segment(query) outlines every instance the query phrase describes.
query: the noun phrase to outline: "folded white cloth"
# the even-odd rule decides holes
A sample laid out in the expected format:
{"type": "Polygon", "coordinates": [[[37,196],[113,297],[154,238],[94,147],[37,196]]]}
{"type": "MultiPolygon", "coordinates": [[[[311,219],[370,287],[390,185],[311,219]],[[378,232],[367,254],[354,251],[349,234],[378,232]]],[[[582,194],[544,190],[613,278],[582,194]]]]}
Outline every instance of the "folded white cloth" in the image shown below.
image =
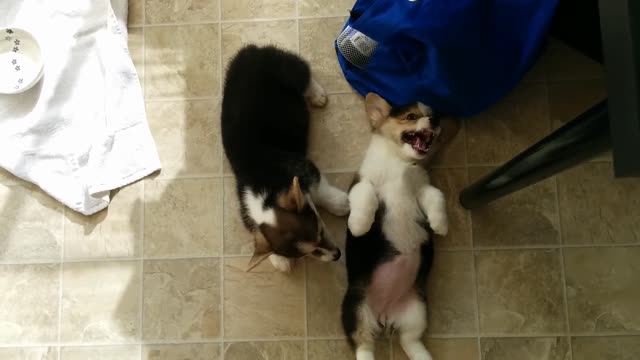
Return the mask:
{"type": "Polygon", "coordinates": [[[72,209],[84,214],[92,214],[108,206],[110,190],[124,186],[160,169],[158,154],[147,122],[139,79],[128,51],[126,21],[128,0],[77,0],[2,0],[0,4],[0,27],[21,27],[32,33],[39,40],[45,59],[44,77],[38,85],[24,93],[13,95],[0,95],[0,166],[19,177],[36,184],[52,196],[72,209]]]}

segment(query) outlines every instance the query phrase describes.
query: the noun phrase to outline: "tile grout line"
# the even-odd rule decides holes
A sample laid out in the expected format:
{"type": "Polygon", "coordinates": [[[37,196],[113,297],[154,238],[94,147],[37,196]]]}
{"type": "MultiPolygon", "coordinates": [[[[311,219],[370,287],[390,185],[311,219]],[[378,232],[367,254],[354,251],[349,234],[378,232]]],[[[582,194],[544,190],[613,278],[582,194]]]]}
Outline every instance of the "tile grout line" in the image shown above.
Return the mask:
{"type": "Polygon", "coordinates": [[[301,19],[302,20],[325,19],[341,19],[350,15],[348,13],[343,15],[332,15],[324,16],[326,15],[306,16],[285,17],[261,18],[246,18],[223,20],[220,16],[218,20],[209,21],[179,22],[169,22],[150,24],[138,24],[130,26],[130,28],[153,27],[162,27],[185,26],[201,25],[222,24],[254,23],[284,21],[288,21],[301,19]]]}
{"type": "Polygon", "coordinates": [[[569,352],[573,359],[572,341],[571,336],[569,317],[568,301],[566,279],[566,275],[564,253],[564,249],[560,248],[560,258],[561,272],[563,291],[564,304],[565,322],[565,327],[567,334],[568,340],[569,352]]]}
{"type": "MultiPolygon", "coordinates": [[[[218,100],[223,96],[219,95],[216,95],[214,96],[195,96],[173,97],[157,97],[145,98],[145,102],[178,102],[195,101],[218,100]]],[[[327,91],[327,94],[332,95],[350,95],[354,93],[351,91],[327,91]]],[[[220,62],[220,71],[223,72],[224,68],[221,59],[220,62]]],[[[218,28],[222,29],[221,23],[218,28]]],[[[221,50],[219,53],[219,57],[221,57],[221,50]]],[[[221,79],[221,86],[223,81],[223,79],[221,79]]],[[[437,165],[434,167],[442,167],[437,165]]],[[[490,166],[496,166],[494,165],[487,165],[490,166]]],[[[222,92],[219,93],[222,94],[222,92]]]]}
{"type": "Polygon", "coordinates": [[[224,177],[224,175],[212,173],[207,174],[199,174],[189,175],[167,176],[158,176],[153,179],[155,180],[171,181],[176,180],[201,180],[218,179],[224,177]]]}
{"type": "Polygon", "coordinates": [[[146,1],[142,3],[142,26],[141,24],[142,32],[142,64],[143,78],[138,80],[141,82],[143,101],[146,105],[147,100],[146,97],[147,88],[146,84],[147,72],[147,60],[146,37],[146,28],[145,24],[146,20],[146,1]]]}
{"type": "Polygon", "coordinates": [[[205,101],[218,100],[221,96],[187,96],[183,97],[162,97],[150,98],[144,100],[148,103],[161,102],[176,102],[199,101],[205,101]]]}
{"type": "MultiPolygon", "coordinates": [[[[481,252],[504,251],[523,251],[546,250],[571,249],[576,248],[580,249],[601,248],[635,248],[640,247],[640,243],[623,243],[621,244],[586,244],[566,245],[562,246],[558,245],[543,245],[537,246],[533,245],[515,246],[503,246],[466,248],[462,247],[450,248],[439,248],[434,251],[438,252],[472,252],[476,254],[481,252]]],[[[93,263],[123,261],[158,260],[179,260],[202,259],[218,259],[223,257],[232,258],[250,257],[250,254],[238,254],[212,255],[184,255],[172,257],[173,256],[157,256],[113,257],[91,258],[73,258],[64,260],[65,264],[74,263],[93,263]]],[[[47,264],[54,264],[59,265],[63,261],[51,259],[27,259],[23,260],[11,261],[0,260],[0,265],[24,265],[47,264]]]]}
{"type": "Polygon", "coordinates": [[[142,79],[140,79],[140,75],[138,75],[139,81],[142,88],[142,92],[143,102],[145,102],[146,84],[147,71],[146,62],[146,28],[143,23],[146,21],[146,5],[144,1],[142,5],[143,7],[143,11],[142,18],[143,24],[141,29],[142,35],[142,58],[143,56],[142,63],[142,79]]]}
{"type": "MultiPolygon", "coordinates": [[[[146,213],[144,203],[145,205],[146,192],[145,183],[143,180],[141,183],[142,193],[141,220],[140,225],[141,247],[140,251],[141,253],[141,257],[139,261],[139,298],[140,296],[139,305],[139,340],[141,343],[143,339],[144,319],[144,262],[145,236],[146,213]]],[[[144,346],[140,345],[140,360],[143,356],[143,347],[144,346]]]]}
{"type": "MultiPolygon", "coordinates": [[[[561,279],[562,288],[564,305],[564,309],[565,331],[567,332],[569,352],[572,359],[573,357],[572,342],[570,334],[570,328],[568,302],[566,274],[564,252],[564,248],[560,247],[559,251],[560,255],[561,279]]],[[[562,217],[560,213],[559,188],[558,177],[554,177],[556,188],[556,204],[558,212],[558,219],[559,231],[560,243],[564,245],[564,240],[562,221],[562,217]]]]}
{"type": "MultiPolygon", "coordinates": [[[[170,256],[162,257],[156,257],[152,256],[148,257],[139,256],[129,257],[114,257],[92,258],[84,258],[66,259],[64,263],[93,263],[126,261],[155,260],[179,260],[200,259],[219,258],[222,256],[213,256],[207,255],[201,256],[199,255],[178,256],[174,257],[170,256]]],[[[20,265],[43,264],[61,264],[61,261],[47,260],[36,260],[30,261],[26,261],[6,262],[0,261],[0,265],[20,265]]],[[[229,255],[232,257],[240,257],[244,255],[229,255]]]]}
{"type": "MultiPolygon", "coordinates": [[[[224,177],[233,177],[233,173],[224,172],[224,169],[223,172],[218,174],[214,173],[196,174],[189,175],[167,176],[158,175],[153,179],[160,180],[177,180],[200,179],[214,179],[224,177]]],[[[356,167],[354,168],[339,168],[321,169],[321,172],[328,174],[354,173],[359,169],[356,167]]],[[[437,165],[429,167],[432,169],[439,169],[443,170],[452,169],[465,169],[465,166],[462,165],[458,166],[442,166],[437,165]]],[[[220,97],[214,97],[209,100],[220,100],[220,97]]],[[[154,102],[146,100],[147,103],[154,102]]],[[[181,101],[191,101],[189,100],[178,100],[181,101]]],[[[6,185],[9,186],[15,186],[13,185],[6,185]]]]}
{"type": "Polygon", "coordinates": [[[57,348],[58,352],[57,356],[57,360],[61,360],[61,354],[62,350],[61,343],[61,331],[62,319],[63,279],[65,248],[64,243],[65,245],[66,219],[66,207],[62,207],[62,234],[60,254],[59,278],[58,295],[58,313],[57,336],[57,348]]]}
{"type": "Polygon", "coordinates": [[[296,17],[295,15],[296,27],[296,38],[297,54],[300,55],[300,24],[299,5],[299,1],[297,0],[295,2],[295,9],[296,17]]]}
{"type": "MultiPolygon", "coordinates": [[[[505,162],[499,163],[469,163],[468,166],[473,168],[484,167],[489,167],[494,168],[499,167],[505,164],[507,160],[505,160],[505,162]]],[[[597,163],[611,163],[612,161],[607,159],[593,158],[584,163],[584,164],[597,163]]],[[[447,166],[447,168],[453,167],[451,166],[447,166]]]]}
{"type": "Polygon", "coordinates": [[[556,244],[550,244],[546,245],[533,245],[511,246],[482,246],[474,247],[474,251],[479,252],[505,251],[525,251],[530,250],[528,251],[537,250],[552,250],[561,248],[561,246],[556,244]]]}
{"type": "MultiPolygon", "coordinates": [[[[210,101],[219,100],[223,97],[217,95],[215,96],[196,96],[174,97],[157,97],[145,98],[146,103],[178,102],[199,101],[210,101]]],[[[327,91],[327,95],[351,95],[351,92],[327,91]]],[[[461,165],[451,165],[447,166],[439,165],[435,165],[431,168],[459,168],[464,167],[461,165]]],[[[16,186],[19,184],[3,184],[6,186],[16,186]]],[[[482,164],[476,166],[498,166],[496,165],[486,165],[482,164]]],[[[224,69],[224,64],[221,64],[222,69],[224,69]]],[[[603,160],[600,162],[608,162],[603,160]]]]}
{"type": "Polygon", "coordinates": [[[146,1],[142,2],[142,26],[145,26],[146,22],[146,1]]]}
{"type": "Polygon", "coordinates": [[[145,102],[146,100],[144,97],[147,85],[146,87],[147,70],[147,66],[145,58],[147,55],[146,51],[147,51],[146,29],[143,25],[142,30],[142,82],[140,79],[140,75],[138,75],[138,81],[140,81],[140,85],[142,86],[142,101],[145,102]]]}
{"type": "Polygon", "coordinates": [[[221,255],[219,259],[220,283],[219,287],[220,291],[220,302],[219,306],[220,312],[220,340],[222,344],[222,349],[220,357],[221,360],[224,360],[224,352],[225,348],[224,344],[225,336],[225,295],[224,290],[225,286],[224,277],[225,262],[224,253],[225,249],[224,244],[225,239],[224,228],[224,223],[225,215],[224,206],[225,184],[225,180],[226,179],[222,178],[222,199],[221,199],[223,210],[221,215],[222,221],[222,225],[220,228],[220,237],[221,241],[220,248],[221,255]]]}
{"type": "Polygon", "coordinates": [[[308,299],[307,292],[308,288],[307,275],[307,262],[303,260],[304,282],[303,305],[304,313],[303,315],[304,319],[304,360],[308,360],[308,339],[309,341],[308,334],[308,299]]]}
{"type": "MultiPolygon", "coordinates": [[[[146,213],[145,208],[146,190],[144,178],[141,182],[142,199],[141,210],[140,235],[141,239],[139,272],[140,276],[139,283],[139,328],[140,335],[139,340],[142,344],[143,337],[144,321],[144,267],[145,235],[146,213]]],[[[143,94],[143,99],[146,103],[146,95],[147,88],[146,84],[147,74],[146,57],[147,59],[146,38],[146,0],[142,4],[142,36],[143,58],[143,78],[141,79],[141,83],[143,94]]],[[[144,355],[143,347],[141,343],[139,353],[140,359],[142,359],[144,355]]]]}
{"type": "MultiPolygon", "coordinates": [[[[119,346],[170,345],[193,344],[218,344],[223,341],[214,339],[200,340],[195,339],[187,340],[168,340],[152,339],[147,341],[98,342],[71,342],[58,344],[56,341],[51,342],[17,343],[6,343],[0,344],[0,348],[23,348],[46,347],[98,347],[119,346]]],[[[481,337],[502,338],[541,338],[564,337],[604,338],[611,337],[631,337],[640,338],[640,331],[634,331],[630,332],[587,333],[487,333],[481,337]]],[[[225,340],[228,342],[239,342],[243,343],[256,342],[304,341],[304,337],[290,337],[258,338],[233,338],[225,340]]],[[[457,339],[476,339],[478,336],[474,334],[431,334],[426,337],[432,339],[450,340],[457,339]]],[[[345,340],[345,337],[335,336],[311,336],[309,340],[325,341],[334,340],[345,340]]]]}
{"type": "MultiPolygon", "coordinates": [[[[220,336],[219,336],[222,348],[221,351],[220,359],[224,360],[225,354],[225,295],[224,291],[225,285],[224,279],[225,259],[222,255],[219,260],[219,268],[220,274],[219,279],[220,283],[219,287],[220,291],[220,302],[219,306],[220,312],[220,336]]],[[[222,254],[224,251],[224,209],[222,213],[223,225],[221,228],[223,235],[221,238],[222,239],[221,250],[222,254]]],[[[223,190],[224,192],[224,178],[223,181],[223,190]]],[[[223,205],[224,207],[224,200],[223,205]]]]}
{"type": "MultiPolygon", "coordinates": [[[[558,174],[553,177],[555,188],[555,201],[557,213],[559,235],[559,242],[560,246],[559,250],[561,283],[563,300],[564,304],[563,308],[564,316],[564,332],[566,333],[570,357],[573,359],[572,341],[570,336],[571,328],[569,320],[569,315],[567,289],[566,272],[565,268],[564,249],[565,242],[563,230],[563,226],[560,203],[560,190],[558,174]]],[[[545,84],[546,104],[547,114],[549,121],[549,125],[550,131],[553,131],[554,125],[551,115],[551,102],[549,84],[547,77],[546,70],[544,74],[545,84]]]]}
{"type": "Polygon", "coordinates": [[[475,249],[478,251],[494,251],[523,250],[535,250],[554,249],[558,249],[565,248],[563,249],[580,248],[605,248],[628,247],[636,247],[640,246],[640,243],[623,243],[617,244],[611,243],[609,244],[606,243],[602,244],[572,244],[560,245],[556,244],[540,245],[533,245],[511,246],[495,246],[479,247],[475,249]]]}
{"type": "Polygon", "coordinates": [[[475,294],[476,326],[476,343],[478,350],[478,360],[482,360],[481,355],[481,342],[480,319],[479,294],[478,272],[477,269],[477,262],[475,250],[472,251],[474,274],[474,286],[475,294]]]}
{"type": "MultiPolygon", "coordinates": [[[[478,360],[482,360],[481,343],[480,318],[479,295],[478,268],[477,269],[476,248],[473,233],[473,220],[470,210],[467,210],[467,215],[469,222],[469,230],[471,245],[472,262],[474,278],[475,306],[476,316],[475,315],[476,323],[476,344],[478,352],[478,360]]],[[[463,124],[465,128],[464,130],[465,134],[465,164],[467,183],[470,183],[470,174],[468,164],[466,142],[467,144],[466,131],[466,124],[463,124]]]]}
{"type": "MultiPolygon", "coordinates": [[[[583,337],[594,338],[617,337],[640,337],[640,332],[637,331],[627,333],[623,332],[603,333],[567,333],[563,332],[547,333],[487,333],[482,335],[482,337],[491,338],[542,338],[565,337],[583,337]]],[[[437,337],[444,339],[452,339],[465,338],[463,337],[457,337],[437,337]]]]}
{"type": "MultiPolygon", "coordinates": [[[[226,181],[224,175],[224,161],[225,157],[223,144],[219,144],[220,155],[219,160],[220,161],[221,187],[222,196],[221,201],[222,204],[220,238],[221,243],[219,248],[220,254],[219,266],[220,276],[219,275],[220,302],[219,306],[220,312],[220,359],[225,360],[225,295],[224,290],[225,286],[224,277],[225,261],[224,257],[225,253],[225,188],[226,181]]],[[[224,84],[225,80],[224,75],[222,51],[222,34],[223,30],[222,23],[222,1],[218,1],[218,35],[217,39],[218,51],[218,73],[219,81],[218,98],[221,99],[223,95],[224,84]]]]}

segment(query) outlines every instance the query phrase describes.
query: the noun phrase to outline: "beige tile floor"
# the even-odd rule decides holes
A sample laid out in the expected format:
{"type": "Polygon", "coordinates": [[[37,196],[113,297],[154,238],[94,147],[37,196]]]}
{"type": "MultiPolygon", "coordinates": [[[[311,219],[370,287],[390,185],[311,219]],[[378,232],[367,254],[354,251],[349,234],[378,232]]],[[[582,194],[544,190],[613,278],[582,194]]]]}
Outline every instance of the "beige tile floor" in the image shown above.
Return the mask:
{"type": "MultiPolygon", "coordinates": [[[[131,0],[131,54],[143,80],[149,120],[165,168],[160,175],[120,190],[108,211],[86,218],[67,210],[38,190],[4,173],[0,175],[0,359],[93,360],[158,360],[351,359],[340,329],[338,310],[346,278],[343,264],[300,263],[290,275],[278,274],[266,263],[250,273],[244,271],[252,243],[239,221],[232,177],[223,159],[218,121],[223,69],[235,51],[246,42],[274,43],[300,53],[310,61],[317,77],[330,93],[329,107],[314,113],[310,154],[338,185],[347,187],[369,138],[360,98],[351,92],[336,64],[332,43],[353,0],[131,0]]],[[[514,93],[483,114],[467,121],[432,171],[434,180],[449,196],[451,235],[437,241],[438,252],[429,284],[430,326],[426,341],[436,360],[627,360],[640,359],[640,180],[613,180],[608,154],[479,210],[467,213],[456,204],[458,190],[606,95],[602,68],[555,42],[514,93]]],[[[379,343],[379,359],[406,359],[392,339],[379,343]]],[[[326,215],[327,224],[342,238],[344,220],[326,215]]]]}

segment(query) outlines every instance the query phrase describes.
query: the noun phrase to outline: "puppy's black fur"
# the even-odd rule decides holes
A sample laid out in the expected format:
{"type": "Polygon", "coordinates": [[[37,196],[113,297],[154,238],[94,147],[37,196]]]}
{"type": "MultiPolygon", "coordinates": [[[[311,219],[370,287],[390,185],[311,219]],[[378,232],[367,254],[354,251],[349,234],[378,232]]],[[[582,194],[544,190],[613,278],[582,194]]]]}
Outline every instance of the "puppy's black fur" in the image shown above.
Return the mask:
{"type": "MultiPolygon", "coordinates": [[[[243,194],[248,191],[265,196],[263,207],[276,209],[278,197],[290,190],[293,178],[297,176],[302,193],[308,193],[310,188],[319,183],[321,176],[316,166],[306,158],[310,115],[304,93],[311,81],[311,73],[308,64],[296,55],[271,46],[263,47],[250,45],[240,50],[229,65],[225,83],[221,119],[223,146],[237,180],[237,189],[243,221],[248,230],[254,232],[260,229],[248,213],[248,209],[243,199],[243,194]]],[[[304,255],[297,252],[295,241],[291,238],[292,232],[283,230],[282,234],[290,234],[278,241],[275,237],[268,237],[275,253],[288,257],[298,257],[304,255]]],[[[315,213],[307,206],[296,215],[299,221],[314,225],[315,213]]],[[[265,234],[268,229],[262,229],[265,234]]]]}

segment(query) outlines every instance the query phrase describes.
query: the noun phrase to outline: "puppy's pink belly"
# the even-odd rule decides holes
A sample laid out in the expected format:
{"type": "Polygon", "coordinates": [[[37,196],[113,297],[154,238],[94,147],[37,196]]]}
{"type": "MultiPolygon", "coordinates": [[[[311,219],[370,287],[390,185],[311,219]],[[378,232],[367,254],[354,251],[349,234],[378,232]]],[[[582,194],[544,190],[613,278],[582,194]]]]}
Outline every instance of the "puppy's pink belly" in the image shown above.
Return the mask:
{"type": "Polygon", "coordinates": [[[402,311],[407,302],[412,298],[415,293],[414,285],[419,264],[419,255],[397,255],[394,259],[379,266],[374,272],[369,286],[367,290],[367,302],[379,322],[386,323],[402,311]]]}

